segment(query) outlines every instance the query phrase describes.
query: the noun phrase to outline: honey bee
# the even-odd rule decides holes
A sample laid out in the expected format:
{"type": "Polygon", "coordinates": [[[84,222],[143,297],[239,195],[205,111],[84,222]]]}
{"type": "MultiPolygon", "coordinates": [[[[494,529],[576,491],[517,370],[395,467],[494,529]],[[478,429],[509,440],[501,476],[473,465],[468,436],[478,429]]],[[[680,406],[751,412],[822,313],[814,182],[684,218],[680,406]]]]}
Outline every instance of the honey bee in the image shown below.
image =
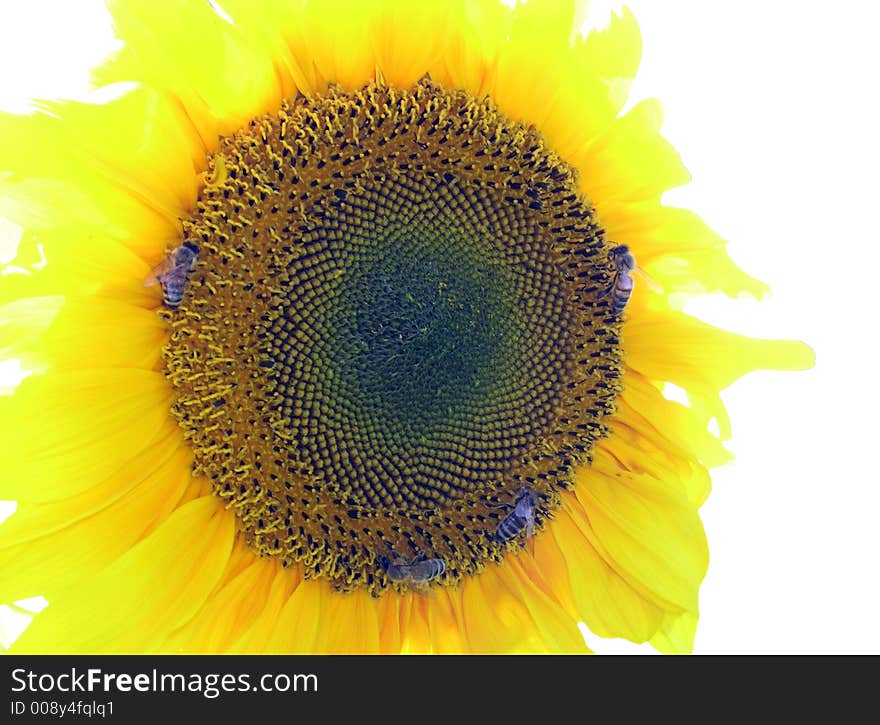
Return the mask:
{"type": "Polygon", "coordinates": [[[609,250],[609,258],[616,270],[614,279],[610,287],[599,296],[600,299],[610,294],[612,312],[619,316],[625,309],[633,292],[635,282],[634,275],[638,275],[647,285],[649,289],[659,294],[663,292],[663,287],[642,269],[637,264],[634,256],[626,245],[618,245],[609,250]]]}
{"type": "Polygon", "coordinates": [[[513,509],[498,525],[493,535],[494,540],[503,543],[512,540],[525,530],[525,536],[527,543],[532,540],[534,533],[534,526],[537,508],[540,498],[536,492],[526,486],[518,490],[514,504],[500,504],[498,508],[509,508],[513,509]]]}
{"type": "Polygon", "coordinates": [[[144,286],[149,286],[159,283],[162,287],[164,304],[170,309],[177,309],[182,301],[185,287],[189,276],[195,267],[199,256],[199,247],[191,242],[185,242],[177,247],[156,267],[152,270],[144,282],[144,286]]]}
{"type": "Polygon", "coordinates": [[[417,586],[422,585],[442,575],[446,570],[446,564],[443,559],[435,558],[416,558],[409,561],[392,551],[391,557],[381,556],[378,561],[388,577],[392,582],[403,583],[409,583],[417,586]]]}
{"type": "Polygon", "coordinates": [[[612,311],[616,315],[620,315],[624,310],[632,294],[634,286],[634,281],[632,273],[636,270],[636,263],[635,258],[626,245],[619,245],[612,248],[609,253],[609,257],[616,271],[611,287],[598,297],[602,298],[610,294],[612,311]]]}

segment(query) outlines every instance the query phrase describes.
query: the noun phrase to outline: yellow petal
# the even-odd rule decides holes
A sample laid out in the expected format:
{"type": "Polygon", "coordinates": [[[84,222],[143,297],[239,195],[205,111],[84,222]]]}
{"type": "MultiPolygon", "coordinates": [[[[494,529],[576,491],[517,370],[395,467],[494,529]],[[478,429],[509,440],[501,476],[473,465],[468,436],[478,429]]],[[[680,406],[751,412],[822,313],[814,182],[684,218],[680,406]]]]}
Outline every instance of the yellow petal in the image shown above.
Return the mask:
{"type": "Polygon", "coordinates": [[[520,557],[520,564],[536,586],[542,587],[545,592],[559,603],[573,620],[580,621],[581,617],[572,588],[573,577],[570,571],[571,565],[558,545],[554,536],[547,533],[535,537],[533,557],[520,557]]]}
{"type": "Polygon", "coordinates": [[[583,131],[588,142],[598,131],[603,130],[615,119],[627,101],[631,84],[636,75],[640,63],[642,46],[640,29],[637,20],[628,7],[624,6],[612,13],[605,27],[592,29],[586,38],[576,37],[572,42],[576,71],[583,76],[583,84],[574,95],[582,104],[582,114],[592,116],[589,128],[583,131]]]}
{"type": "Polygon", "coordinates": [[[427,614],[428,626],[430,630],[431,642],[431,651],[438,654],[459,654],[467,651],[467,645],[461,625],[460,612],[456,609],[457,597],[446,588],[436,588],[426,596],[422,597],[427,614]]]}
{"type": "Polygon", "coordinates": [[[597,551],[591,538],[595,538],[580,505],[572,505],[571,495],[563,497],[563,507],[555,515],[548,528],[569,563],[573,594],[580,617],[595,634],[605,637],[620,637],[635,642],[645,642],[654,635],[663,620],[664,610],[632,587],[597,551]]]}
{"type": "Polygon", "coordinates": [[[582,151],[612,123],[625,101],[640,58],[641,42],[637,23],[628,9],[613,15],[606,28],[592,31],[584,39],[576,29],[580,21],[575,3],[564,0],[518,4],[514,9],[515,21],[501,49],[496,84],[492,94],[500,108],[516,119],[537,127],[555,151],[586,173],[590,170],[581,165],[582,151]]]}
{"type": "Polygon", "coordinates": [[[477,99],[487,95],[494,96],[493,91],[497,83],[498,60],[501,47],[509,33],[513,20],[513,14],[510,8],[494,0],[474,0],[450,4],[450,33],[448,49],[439,60],[440,67],[429,69],[434,80],[469,92],[477,99]]]}
{"type": "Polygon", "coordinates": [[[234,533],[234,518],[214,496],[207,496],[196,500],[177,510],[166,523],[100,573],[86,578],[74,589],[55,601],[37,616],[11,650],[16,653],[117,653],[153,651],[168,633],[184,624],[196,613],[221,577],[231,550],[234,533]]]}
{"type": "Polygon", "coordinates": [[[53,297],[24,298],[0,307],[0,357],[14,357],[59,369],[122,367],[157,369],[167,331],[164,324],[153,311],[107,299],[84,299],[53,297]]]}
{"type": "Polygon", "coordinates": [[[296,66],[285,36],[287,30],[302,25],[304,21],[304,9],[300,3],[293,3],[288,0],[262,0],[258,4],[248,0],[224,0],[222,4],[223,9],[233,21],[234,29],[239,35],[239,41],[259,54],[271,59],[276,81],[283,97],[288,98],[295,96],[298,86],[294,81],[294,70],[296,66]]]}
{"type": "MultiPolygon", "coordinates": [[[[0,276],[0,304],[27,298],[42,298],[51,296],[82,297],[90,301],[98,297],[116,300],[128,305],[154,309],[161,301],[161,292],[156,286],[149,288],[143,286],[152,264],[109,237],[91,233],[78,226],[68,227],[60,225],[56,228],[41,230],[38,234],[26,231],[19,246],[18,256],[12,266],[18,266],[19,257],[43,256],[40,268],[0,276]]],[[[149,253],[157,264],[164,253],[164,236],[149,253]]],[[[38,183],[30,193],[40,196],[41,189],[38,183]]]]}
{"type": "Polygon", "coordinates": [[[594,204],[601,222],[607,209],[624,202],[658,200],[664,191],[688,182],[691,177],[684,167],[678,153],[659,133],[662,119],[662,111],[659,101],[652,99],[639,102],[628,113],[617,120],[605,133],[579,152],[574,161],[581,174],[581,189],[594,204]]]}
{"type": "Polygon", "coordinates": [[[318,653],[318,643],[322,628],[330,627],[329,608],[330,591],[326,582],[313,580],[302,582],[288,599],[275,622],[272,635],[267,644],[267,652],[306,653],[318,653]]]}
{"type": "MultiPolygon", "coordinates": [[[[331,590],[328,594],[329,602],[328,612],[329,618],[322,621],[323,625],[317,643],[317,652],[329,654],[374,654],[379,652],[379,623],[375,601],[365,589],[359,589],[354,591],[342,594],[331,590]]],[[[322,583],[327,590],[331,589],[327,583],[322,583]]]]}
{"type": "Polygon", "coordinates": [[[137,88],[101,105],[69,101],[46,104],[46,112],[25,117],[0,114],[0,145],[4,160],[4,172],[0,177],[0,212],[25,228],[37,230],[64,227],[115,238],[141,256],[154,255],[179,231],[179,219],[195,200],[198,180],[197,167],[204,164],[204,148],[194,146],[187,137],[188,121],[171,99],[149,89],[137,88]]]}
{"type": "Polygon", "coordinates": [[[702,525],[695,506],[675,487],[646,475],[623,470],[604,456],[597,455],[590,468],[582,468],[577,471],[575,493],[589,520],[589,524],[606,561],[633,587],[665,609],[697,611],[698,590],[708,565],[708,549],[702,525]]]}
{"type": "Polygon", "coordinates": [[[433,653],[433,649],[428,604],[424,596],[408,592],[400,601],[399,607],[400,623],[400,630],[402,634],[401,654],[424,654],[433,653]]]}
{"type": "MultiPolygon", "coordinates": [[[[460,588],[460,608],[465,635],[470,651],[475,653],[506,654],[542,653],[551,651],[549,644],[543,636],[525,603],[505,583],[505,577],[501,566],[491,562],[479,576],[465,579],[460,588]]],[[[533,603],[536,608],[545,603],[536,598],[533,603]]]]}
{"type": "Polygon", "coordinates": [[[376,604],[379,626],[380,654],[399,654],[402,650],[403,633],[401,629],[401,616],[400,612],[401,602],[399,596],[387,595],[379,598],[376,604]]]}
{"type": "MultiPolygon", "coordinates": [[[[268,594],[265,599],[254,602],[259,606],[259,610],[245,626],[244,631],[229,649],[229,653],[246,654],[259,654],[279,651],[272,637],[282,612],[294,592],[302,582],[302,573],[299,567],[292,567],[278,572],[272,580],[268,594]]],[[[190,651],[189,647],[184,647],[182,651],[190,651]]]]}
{"type": "Polygon", "coordinates": [[[696,505],[703,504],[712,486],[707,469],[728,462],[733,457],[709,431],[705,417],[679,403],[665,399],[657,388],[634,371],[627,371],[623,379],[624,390],[618,399],[616,412],[610,423],[610,435],[597,443],[597,447],[630,471],[649,474],[676,486],[696,505]]]}
{"type": "Polygon", "coordinates": [[[543,590],[543,577],[535,582],[525,561],[532,558],[526,550],[515,556],[507,556],[500,573],[508,587],[527,607],[540,637],[546,645],[549,652],[558,654],[571,653],[585,653],[589,651],[577,626],[577,620],[566,613],[562,606],[543,590]]]}
{"type": "Polygon", "coordinates": [[[133,457],[153,443],[169,415],[170,390],[163,376],[155,372],[124,368],[108,368],[100,370],[60,372],[25,379],[12,396],[0,398],[0,438],[3,442],[3,458],[6,472],[0,483],[0,497],[14,500],[45,501],[77,495],[117,471],[133,457]]]}
{"type": "Polygon", "coordinates": [[[276,67],[270,54],[259,46],[265,36],[253,35],[215,13],[207,2],[193,3],[186,0],[165,0],[153,3],[114,2],[108,4],[117,34],[126,40],[126,46],[113,61],[101,69],[95,76],[102,82],[134,80],[178,99],[206,148],[216,149],[219,135],[229,135],[246,124],[249,118],[278,108],[283,93],[291,91],[290,81],[279,77],[280,68],[276,67]]]}
{"type": "Polygon", "coordinates": [[[284,606],[278,618],[268,645],[268,652],[331,654],[379,653],[379,621],[375,602],[364,589],[344,594],[333,591],[326,581],[305,581],[300,584],[284,606]]]}
{"type": "MultiPolygon", "coordinates": [[[[127,494],[145,479],[167,464],[170,458],[182,450],[180,432],[175,423],[167,421],[155,442],[127,460],[123,466],[104,479],[96,481],[94,485],[75,495],[43,502],[19,501],[15,514],[0,524],[0,546],[4,547],[23,543],[42,536],[48,536],[97,513],[127,494]]],[[[176,464],[188,472],[189,460],[176,464]]]]}
{"type": "Polygon", "coordinates": [[[150,525],[167,518],[169,513],[164,504],[169,501],[172,506],[178,501],[189,481],[189,451],[179,449],[176,453],[115,501],[86,517],[78,516],[69,525],[51,532],[38,527],[40,512],[34,515],[24,506],[9,519],[11,524],[22,518],[24,523],[11,532],[14,537],[25,525],[32,538],[7,546],[6,523],[0,527],[0,568],[4,573],[0,586],[0,601],[12,601],[39,595],[50,597],[79,580],[83,572],[98,573],[140,541],[150,525]]]}
{"type": "Polygon", "coordinates": [[[660,458],[675,459],[687,461],[698,461],[708,467],[716,467],[730,461],[732,456],[723,446],[720,440],[709,432],[701,420],[685,405],[665,398],[657,387],[633,371],[627,369],[623,381],[623,390],[618,400],[618,410],[615,415],[614,423],[621,423],[637,430],[643,437],[655,442],[657,456],[651,456],[652,461],[660,458]]]}
{"type": "Polygon", "coordinates": [[[158,369],[163,345],[167,336],[167,328],[154,311],[110,300],[95,299],[87,302],[69,298],[42,339],[47,358],[56,369],[69,369],[119,367],[158,369]]]}
{"type": "Polygon", "coordinates": [[[442,67],[450,37],[450,25],[449,4],[440,0],[426,0],[416,3],[404,3],[386,0],[377,4],[377,11],[371,34],[376,57],[377,67],[388,84],[403,88],[410,87],[428,72],[442,67]]]}
{"type": "Polygon", "coordinates": [[[347,90],[355,90],[374,78],[377,62],[372,35],[377,9],[373,3],[364,3],[357,0],[331,0],[324,2],[305,4],[298,19],[285,27],[284,32],[291,59],[293,77],[299,91],[307,95],[323,92],[331,82],[347,90]]]}
{"type": "Polygon", "coordinates": [[[263,616],[263,610],[270,597],[274,580],[279,575],[280,564],[251,555],[250,563],[211,595],[200,610],[182,627],[173,633],[161,647],[162,652],[185,653],[215,653],[228,651],[239,638],[263,616]]]}
{"type": "Polygon", "coordinates": [[[810,368],[815,362],[814,352],[802,342],[757,339],[721,330],[682,313],[645,304],[626,321],[624,343],[627,365],[648,379],[673,383],[688,391],[693,414],[701,416],[706,423],[714,416],[718,421],[722,439],[729,437],[729,423],[718,393],[747,372],[761,369],[784,370],[798,370],[810,368]]]}
{"type": "Polygon", "coordinates": [[[42,336],[56,317],[64,302],[61,296],[20,299],[0,306],[0,360],[11,358],[21,359],[23,367],[33,369],[44,363],[44,356],[39,354],[42,336]]]}
{"type": "Polygon", "coordinates": [[[673,613],[669,612],[666,616],[659,630],[649,642],[661,653],[670,654],[690,654],[693,650],[698,618],[697,614],[692,612],[673,613]]]}

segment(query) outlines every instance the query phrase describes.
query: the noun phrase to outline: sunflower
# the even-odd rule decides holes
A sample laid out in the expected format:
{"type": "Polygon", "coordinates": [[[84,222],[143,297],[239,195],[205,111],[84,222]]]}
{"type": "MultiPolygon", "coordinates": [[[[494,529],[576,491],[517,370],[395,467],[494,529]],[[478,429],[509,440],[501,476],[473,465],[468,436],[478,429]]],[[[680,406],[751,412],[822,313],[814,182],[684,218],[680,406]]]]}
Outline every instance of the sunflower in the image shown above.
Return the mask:
{"type": "Polygon", "coordinates": [[[50,602],[12,647],[20,652],[585,652],[579,622],[600,636],[648,642],[665,653],[691,650],[708,551],[698,512],[710,489],[709,468],[727,462],[728,421],[718,392],[750,370],[808,368],[813,353],[801,343],[752,339],[714,328],[681,312],[686,295],[710,291],[761,296],[767,288],[734,266],[721,239],[688,210],[661,205],[662,192],[689,181],[678,155],[660,135],[661,107],[651,99],[622,112],[640,56],[639,27],[626,9],[602,29],[582,34],[582,3],[532,0],[511,6],[488,0],[433,2],[119,2],[108,5],[123,49],[94,73],[100,102],[44,102],[36,114],[0,116],[0,212],[20,230],[15,268],[0,285],[0,352],[32,373],[0,403],[4,469],[0,495],[18,506],[0,528],[0,603],[41,595],[50,602]],[[663,396],[667,383],[687,392],[687,406],[663,396]]]}

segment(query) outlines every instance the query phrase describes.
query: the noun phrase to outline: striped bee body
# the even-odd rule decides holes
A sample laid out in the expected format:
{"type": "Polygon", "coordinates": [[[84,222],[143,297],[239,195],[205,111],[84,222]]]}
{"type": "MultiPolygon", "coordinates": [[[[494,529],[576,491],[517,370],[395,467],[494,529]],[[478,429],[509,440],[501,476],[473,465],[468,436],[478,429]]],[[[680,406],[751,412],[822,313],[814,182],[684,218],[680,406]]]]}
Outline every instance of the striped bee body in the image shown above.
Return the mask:
{"type": "Polygon", "coordinates": [[[496,541],[504,543],[512,540],[525,530],[527,540],[533,537],[535,520],[539,498],[537,493],[524,486],[518,493],[512,510],[499,524],[494,533],[493,537],[496,541]]]}
{"type": "Polygon", "coordinates": [[[410,561],[393,552],[391,557],[380,557],[380,564],[391,581],[401,583],[423,584],[439,577],[446,571],[446,561],[439,558],[422,559],[417,558],[410,561]]]}
{"type": "Polygon", "coordinates": [[[414,562],[410,564],[410,576],[414,582],[426,582],[434,579],[442,575],[446,570],[446,564],[443,559],[433,558],[414,562]]]}
{"type": "Polygon", "coordinates": [[[613,282],[609,290],[603,293],[600,298],[610,295],[612,312],[617,316],[621,315],[625,309],[633,292],[634,286],[633,272],[636,268],[636,260],[626,245],[618,245],[610,250],[609,257],[616,270],[613,282]]]}
{"type": "Polygon", "coordinates": [[[148,286],[157,283],[161,284],[164,304],[170,309],[177,309],[182,302],[187,281],[198,260],[199,252],[199,247],[191,242],[184,242],[183,244],[175,248],[163,261],[160,265],[153,269],[143,285],[148,286]]]}

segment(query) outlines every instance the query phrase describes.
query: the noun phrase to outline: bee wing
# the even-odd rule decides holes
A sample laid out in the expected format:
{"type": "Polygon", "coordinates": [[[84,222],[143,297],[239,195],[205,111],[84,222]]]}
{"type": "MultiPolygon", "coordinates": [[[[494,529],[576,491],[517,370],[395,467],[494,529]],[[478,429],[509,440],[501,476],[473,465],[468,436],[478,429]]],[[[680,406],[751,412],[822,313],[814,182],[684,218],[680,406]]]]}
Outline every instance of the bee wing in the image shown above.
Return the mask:
{"type": "Polygon", "coordinates": [[[427,581],[434,578],[439,575],[440,568],[437,564],[437,560],[431,559],[416,562],[411,565],[410,571],[413,579],[417,581],[427,581]]]}
{"type": "Polygon", "coordinates": [[[392,552],[390,556],[383,558],[382,564],[389,579],[400,582],[404,581],[410,578],[411,574],[411,564],[404,558],[395,552],[392,552]]]}
{"type": "Polygon", "coordinates": [[[536,509],[532,503],[523,513],[522,518],[524,522],[524,546],[533,557],[535,552],[534,539],[534,533],[536,509]]]}
{"type": "Polygon", "coordinates": [[[142,285],[146,287],[160,283],[165,276],[174,268],[175,264],[173,257],[173,255],[167,255],[158,265],[151,270],[142,285]]]}
{"type": "Polygon", "coordinates": [[[426,566],[426,562],[417,562],[412,564],[409,570],[410,575],[414,582],[419,582],[426,581],[430,573],[430,569],[426,566]]]}
{"type": "Polygon", "coordinates": [[[652,277],[643,269],[637,266],[632,270],[640,279],[644,281],[649,289],[653,292],[659,294],[663,294],[664,290],[663,286],[652,277]]]}

